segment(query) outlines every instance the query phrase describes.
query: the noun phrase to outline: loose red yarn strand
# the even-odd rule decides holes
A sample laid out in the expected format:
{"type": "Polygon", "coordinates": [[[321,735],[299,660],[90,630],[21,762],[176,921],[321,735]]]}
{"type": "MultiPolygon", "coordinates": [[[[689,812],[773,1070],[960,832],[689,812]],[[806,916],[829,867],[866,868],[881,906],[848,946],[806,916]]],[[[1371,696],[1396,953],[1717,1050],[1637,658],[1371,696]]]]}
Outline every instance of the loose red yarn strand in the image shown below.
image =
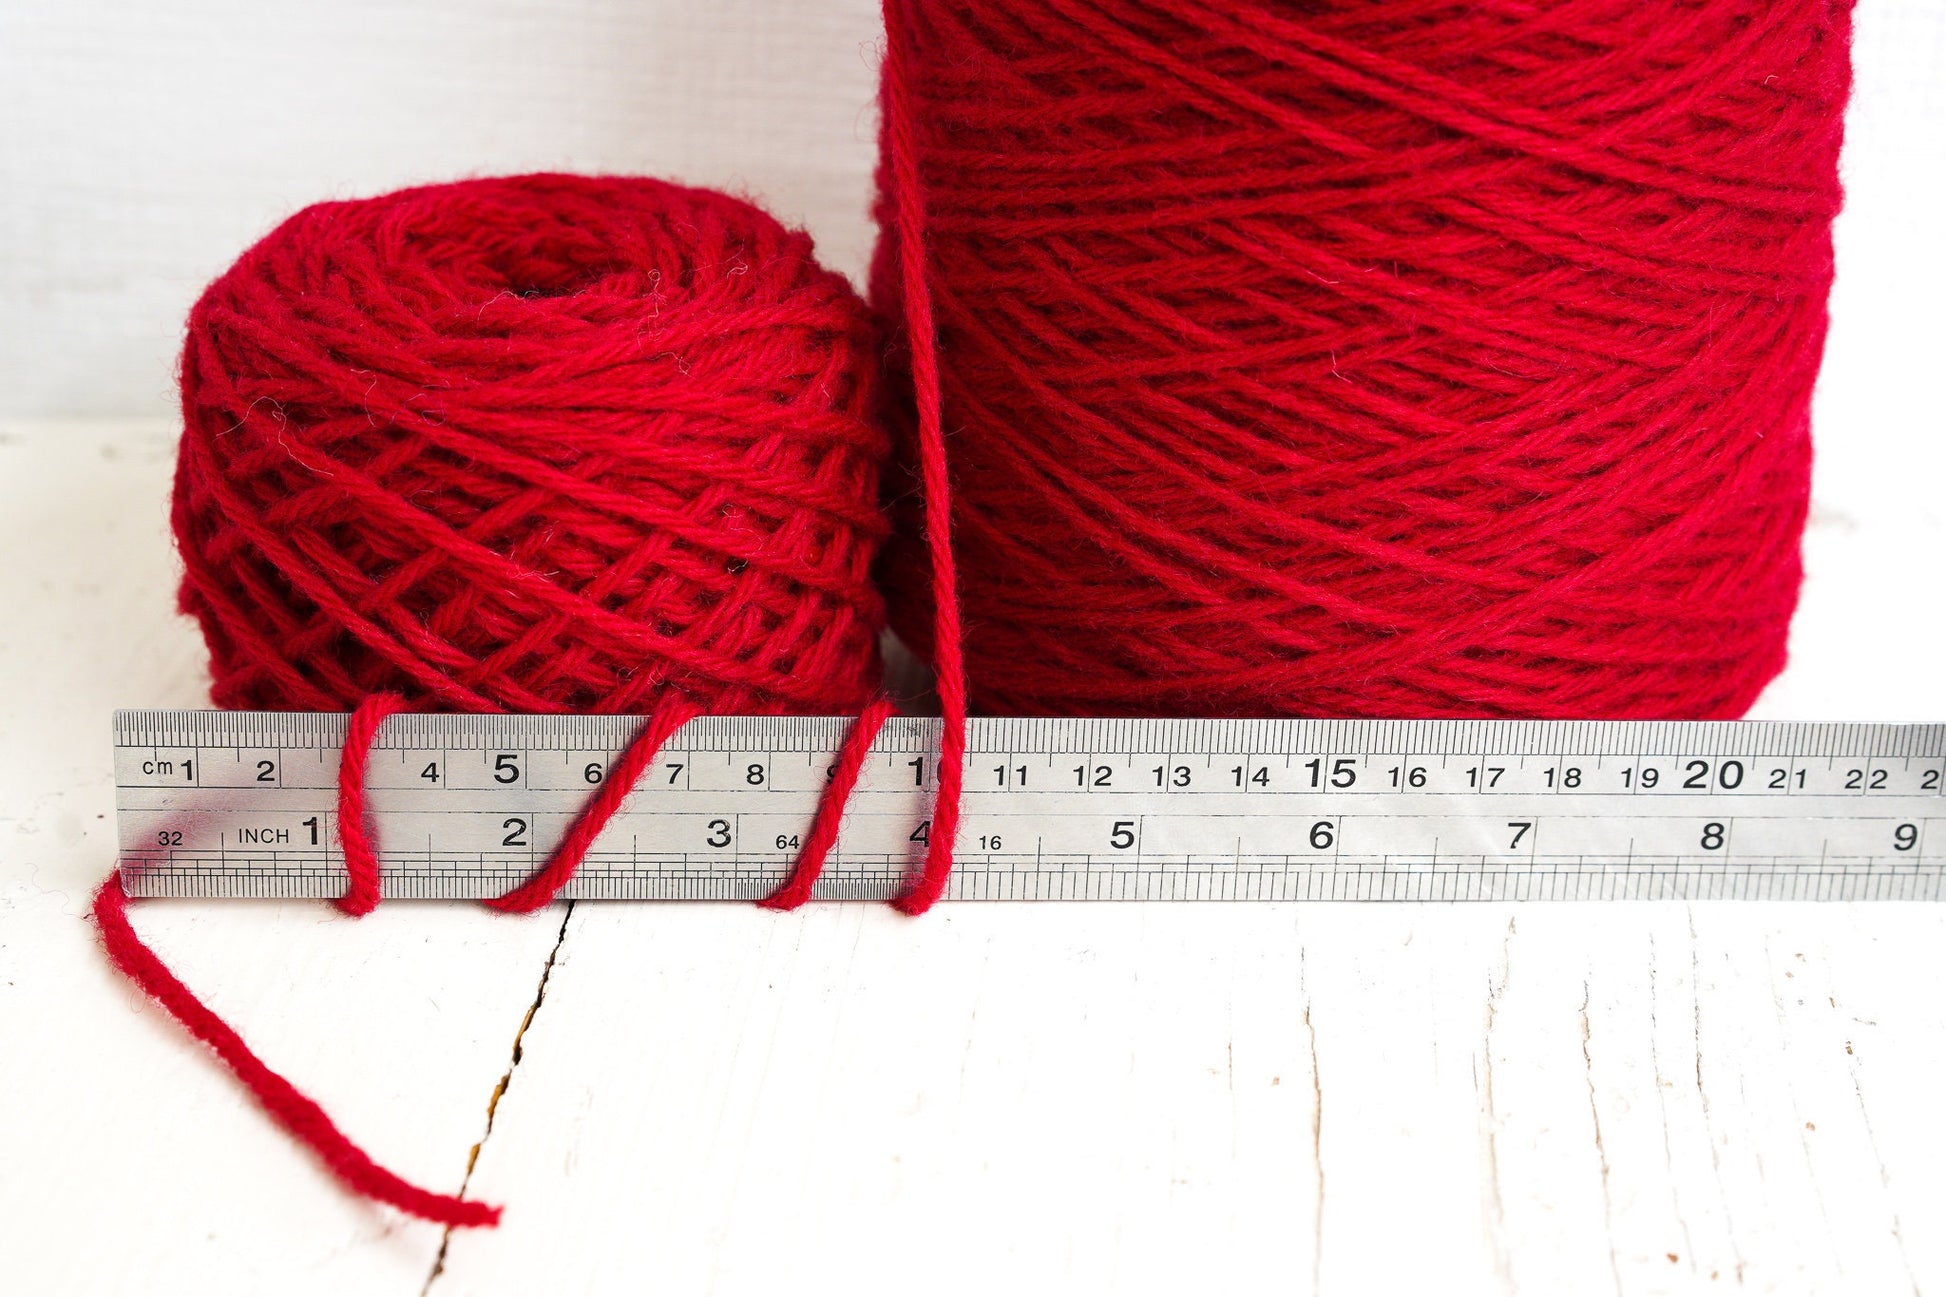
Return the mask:
{"type": "Polygon", "coordinates": [[[262,1106],[291,1135],[314,1152],[344,1185],[360,1194],[426,1220],[455,1228],[497,1225],[502,1211],[496,1206],[423,1190],[377,1164],[341,1131],[319,1105],[259,1059],[236,1032],[189,990],[136,934],[127,916],[128,899],[118,871],[107,878],[96,894],[93,913],[110,961],[128,978],[217,1054],[262,1106]]]}
{"type": "Polygon", "coordinates": [[[897,194],[895,217],[904,317],[910,338],[911,374],[916,402],[920,472],[924,498],[925,541],[931,574],[933,613],[933,664],[942,713],[941,766],[923,873],[893,904],[908,915],[922,914],[941,897],[950,879],[960,806],[965,746],[966,694],[955,561],[951,541],[951,491],[945,450],[935,321],[926,276],[924,205],[911,120],[911,94],[905,80],[910,52],[905,46],[909,38],[895,4],[888,2],[883,9],[888,43],[883,84],[886,139],[891,180],[897,194]]]}
{"type": "MultiPolygon", "coordinates": [[[[501,1216],[498,1207],[420,1189],[379,1165],[336,1126],[322,1107],[261,1061],[234,1030],[187,988],[135,932],[127,917],[128,896],[116,871],[98,889],[93,914],[111,963],[198,1039],[209,1045],[272,1117],[302,1143],[313,1150],[340,1181],[355,1192],[433,1222],[451,1226],[494,1226],[501,1216]]],[[[503,912],[527,913],[549,904],[574,874],[591,846],[670,738],[702,710],[689,700],[669,698],[652,713],[542,869],[516,890],[484,903],[503,912]]],[[[351,715],[341,756],[339,787],[340,835],[348,872],[348,888],[337,903],[346,913],[360,917],[375,908],[381,895],[381,869],[366,817],[365,777],[371,749],[384,720],[408,706],[403,697],[387,694],[366,699],[351,715]]],[[[852,726],[791,876],[762,904],[786,910],[807,900],[837,835],[843,811],[876,737],[895,709],[881,697],[870,703],[852,726]]]]}
{"type": "MultiPolygon", "coordinates": [[[[620,807],[669,738],[701,710],[692,703],[672,698],[656,708],[540,870],[506,895],[483,902],[489,907],[508,913],[530,913],[548,905],[573,876],[599,834],[620,807]]],[[[405,709],[405,699],[388,693],[367,699],[351,715],[341,756],[339,780],[339,832],[350,882],[339,907],[354,915],[369,913],[379,901],[381,870],[367,824],[365,778],[370,748],[384,719],[405,709]]]]}
{"type": "Polygon", "coordinates": [[[346,892],[335,902],[344,913],[358,917],[373,911],[381,897],[381,868],[368,826],[365,784],[370,750],[385,719],[406,709],[407,701],[399,694],[383,693],[366,698],[350,715],[341,754],[338,781],[338,831],[348,878],[346,892]]]}
{"type": "Polygon", "coordinates": [[[833,772],[792,870],[784,882],[758,904],[777,911],[794,909],[808,901],[822,872],[828,853],[837,841],[843,814],[876,738],[896,709],[887,699],[879,698],[869,704],[851,726],[837,757],[833,772]]]}
{"type": "Polygon", "coordinates": [[[545,865],[523,884],[504,895],[484,902],[488,907],[507,913],[530,913],[551,903],[573,876],[596,838],[633,790],[646,768],[653,763],[664,744],[686,723],[701,714],[701,709],[687,700],[672,696],[657,706],[549,858],[545,865]]]}
{"type": "MultiPolygon", "coordinates": [[[[871,703],[879,687],[883,604],[869,574],[888,525],[879,504],[890,439],[879,418],[877,328],[846,279],[817,265],[810,240],[739,199],[641,178],[540,175],[460,182],[305,209],[277,229],[209,287],[191,314],[182,367],[184,430],[171,523],[186,564],[181,606],[203,624],[219,707],[350,709],[337,801],[347,880],[339,906],[357,916],[380,903],[384,882],[366,788],[370,750],[385,719],[402,708],[621,714],[645,711],[676,677],[693,703],[658,707],[540,872],[493,905],[520,912],[553,899],[672,731],[695,714],[847,714],[871,703]]],[[[448,1224],[492,1224],[494,1209],[423,1195],[374,1166],[314,1104],[269,1070],[133,936],[118,880],[109,880],[95,915],[115,964],[224,1058],[260,1101],[356,1190],[448,1224]]],[[[798,875],[814,878],[820,859],[804,853],[798,875]]]]}

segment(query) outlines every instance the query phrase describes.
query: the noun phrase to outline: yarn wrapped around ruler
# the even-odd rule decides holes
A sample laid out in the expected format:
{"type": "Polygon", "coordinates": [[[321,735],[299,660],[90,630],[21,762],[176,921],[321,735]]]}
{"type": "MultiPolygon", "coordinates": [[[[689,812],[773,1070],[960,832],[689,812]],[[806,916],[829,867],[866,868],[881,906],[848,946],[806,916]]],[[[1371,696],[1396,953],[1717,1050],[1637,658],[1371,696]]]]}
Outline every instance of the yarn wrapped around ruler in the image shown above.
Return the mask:
{"type": "Polygon", "coordinates": [[[545,175],[458,183],[311,207],[288,220],[210,286],[191,314],[181,376],[184,422],[173,522],[186,569],[181,605],[201,623],[212,653],[213,699],[223,707],[341,710],[385,692],[428,710],[642,712],[673,691],[717,713],[854,713],[877,689],[883,608],[869,572],[886,527],[877,500],[888,440],[876,421],[874,329],[847,281],[815,263],[810,240],[736,198],[652,180],[545,175]]]}
{"type": "MultiPolygon", "coordinates": [[[[953,522],[972,703],[995,713],[1706,718],[1739,716],[1783,663],[1807,505],[1810,398],[1825,332],[1842,113],[1849,87],[1850,0],[1576,0],[1542,8],[1338,0],[1299,7],[1209,0],[977,0],[961,6],[889,0],[877,303],[897,318],[915,298],[900,245],[920,236],[955,496],[953,522]]],[[[933,588],[913,512],[889,552],[884,572],[896,630],[924,649],[933,588]]],[[[934,342],[908,326],[903,342],[918,359],[934,342]]]]}
{"type": "MultiPolygon", "coordinates": [[[[173,519],[186,570],[181,605],[200,622],[211,650],[214,700],[224,707],[349,710],[334,821],[348,883],[337,905],[355,917],[380,904],[383,871],[364,796],[366,763],[385,719],[402,710],[647,712],[646,720],[537,870],[488,905],[527,913],[554,900],[667,738],[698,713],[857,713],[790,872],[762,903],[785,909],[809,899],[874,736],[893,708],[878,692],[883,605],[870,575],[886,525],[878,499],[890,442],[878,421],[876,327],[846,280],[817,266],[809,240],[738,199],[649,180],[532,176],[438,186],[305,209],[254,247],[208,289],[191,314],[182,372],[184,423],[173,519]]],[[[411,1184],[379,1164],[169,970],[131,925],[119,871],[99,888],[93,912],[110,960],[226,1064],[260,1104],[352,1191],[448,1227],[496,1224],[498,1207],[411,1184]]],[[[956,801],[935,812],[945,830],[901,908],[922,911],[944,888],[956,801]]]]}

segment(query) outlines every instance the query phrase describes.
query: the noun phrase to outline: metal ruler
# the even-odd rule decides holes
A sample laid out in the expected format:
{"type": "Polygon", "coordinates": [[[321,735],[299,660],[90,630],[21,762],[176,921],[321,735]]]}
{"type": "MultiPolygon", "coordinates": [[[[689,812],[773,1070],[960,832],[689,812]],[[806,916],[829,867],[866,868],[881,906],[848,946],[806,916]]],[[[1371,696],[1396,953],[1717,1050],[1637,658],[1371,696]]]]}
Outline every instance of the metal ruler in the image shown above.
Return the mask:
{"type": "MultiPolygon", "coordinates": [[[[1423,721],[1413,722],[979,719],[970,722],[963,817],[949,898],[1005,900],[1394,900],[1691,898],[1940,899],[1946,861],[1946,725],[1423,721]]],[[[119,830],[125,885],[137,896],[328,897],[343,891],[334,794],[345,717],[329,714],[125,710],[114,718],[119,830]]],[[[409,714],[388,722],[372,754],[368,782],[389,897],[471,899],[507,892],[541,863],[637,728],[636,717],[409,714]]],[[[592,899],[757,899],[778,883],[795,855],[848,722],[840,718],[703,718],[675,736],[591,852],[564,896],[592,899]]],[[[816,895],[833,900],[891,896],[922,855],[938,773],[937,720],[897,718],[882,731],[816,895]]]]}

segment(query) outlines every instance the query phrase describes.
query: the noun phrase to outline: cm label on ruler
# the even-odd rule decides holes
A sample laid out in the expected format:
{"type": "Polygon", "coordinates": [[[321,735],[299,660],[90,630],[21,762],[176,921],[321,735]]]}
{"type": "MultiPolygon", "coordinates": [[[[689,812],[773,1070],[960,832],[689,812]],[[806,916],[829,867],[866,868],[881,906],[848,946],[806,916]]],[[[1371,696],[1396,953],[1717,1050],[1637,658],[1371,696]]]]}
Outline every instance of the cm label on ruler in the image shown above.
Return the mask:
{"type": "MultiPolygon", "coordinates": [[[[1188,898],[1586,896],[1937,896],[1946,855],[1946,727],[1698,723],[1019,721],[974,722],[956,897],[1188,898]]],[[[239,713],[125,713],[116,726],[122,838],[132,891],[158,895],[329,895],[342,886],[333,808],[342,717],[239,713]]],[[[369,780],[391,895],[488,896],[519,882],[548,852],[633,731],[626,717],[409,717],[374,750],[369,780]]],[[[812,813],[844,724],[830,719],[713,718],[691,724],[671,743],[591,853],[569,895],[656,898],[761,896],[786,869],[812,813]]],[[[927,839],[927,802],[938,771],[930,721],[901,720],[888,727],[853,800],[821,896],[866,897],[893,893],[927,839]]]]}

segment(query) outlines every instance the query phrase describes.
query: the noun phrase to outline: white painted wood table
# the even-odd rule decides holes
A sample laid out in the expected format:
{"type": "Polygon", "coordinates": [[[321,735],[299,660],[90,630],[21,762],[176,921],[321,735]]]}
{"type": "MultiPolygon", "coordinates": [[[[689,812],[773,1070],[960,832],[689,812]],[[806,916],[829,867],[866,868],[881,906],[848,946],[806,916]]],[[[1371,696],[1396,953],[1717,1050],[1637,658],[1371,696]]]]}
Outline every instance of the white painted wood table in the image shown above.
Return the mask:
{"type": "MultiPolygon", "coordinates": [[[[1455,905],[950,905],[912,922],[878,906],[582,905],[511,920],[472,907],[394,903],[355,923],[322,904],[144,903],[134,919],[183,976],[384,1161],[417,1181],[507,1204],[501,1230],[445,1234],[344,1195],[191,1042],[108,971],[84,913],[112,858],[109,709],[206,703],[202,645],[171,607],[177,570],[165,529],[174,429],[162,423],[0,423],[0,1293],[364,1294],[1203,1292],[1387,1293],[1946,1292],[1945,906],[1768,904],[1455,905]]],[[[315,6],[278,6],[213,40],[183,14],[109,5],[65,28],[34,5],[2,22],[0,104],[38,105],[9,136],[0,337],[0,409],[161,407],[160,355],[195,286],[254,226],[336,184],[364,192],[450,170],[566,165],[755,183],[847,266],[862,265],[871,145],[870,0],[819,6],[649,6],[606,2],[579,6],[391,4],[351,21],[315,6]]],[[[1926,0],[1862,4],[1831,344],[1819,396],[1817,505],[1792,667],[1759,706],[1766,717],[1945,721],[1946,434],[1936,379],[1945,358],[1944,22],[1926,0]]]]}
{"type": "MultiPolygon", "coordinates": [[[[343,1195],[180,1031],[110,974],[84,917],[90,889],[113,862],[107,716],[114,705],[204,705],[200,639],[171,609],[176,570],[165,527],[174,430],[165,424],[0,425],[0,1098],[0,1288],[13,1292],[525,1293],[990,1290],[1400,1292],[1920,1291],[1946,1286],[1945,1003],[1939,994],[1946,906],[1789,904],[1431,905],[957,904],[914,922],[875,905],[818,905],[783,917],[742,905],[581,904],[515,920],[456,905],[393,903],[356,922],[321,904],[148,903],[135,919],[182,975],[385,1161],[418,1181],[507,1204],[501,1230],[445,1233],[343,1195]]],[[[1793,666],[1762,714],[1864,719],[1946,718],[1939,592],[1912,582],[1942,552],[1936,448],[1866,427],[1827,464],[1793,666]],[[1877,477],[1869,499],[1844,499],[1848,456],[1897,453],[1925,472],[1877,477]]]]}

